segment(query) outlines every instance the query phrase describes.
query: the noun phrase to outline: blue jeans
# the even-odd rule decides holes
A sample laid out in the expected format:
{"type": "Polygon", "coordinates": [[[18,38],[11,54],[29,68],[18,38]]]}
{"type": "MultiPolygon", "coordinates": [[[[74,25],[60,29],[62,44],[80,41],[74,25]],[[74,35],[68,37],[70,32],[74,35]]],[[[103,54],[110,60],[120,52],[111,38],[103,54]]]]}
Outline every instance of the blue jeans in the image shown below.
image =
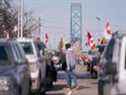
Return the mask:
{"type": "Polygon", "coordinates": [[[70,88],[73,88],[77,86],[77,78],[75,73],[73,72],[75,71],[66,71],[67,75],[66,74],[67,84],[70,88]]]}

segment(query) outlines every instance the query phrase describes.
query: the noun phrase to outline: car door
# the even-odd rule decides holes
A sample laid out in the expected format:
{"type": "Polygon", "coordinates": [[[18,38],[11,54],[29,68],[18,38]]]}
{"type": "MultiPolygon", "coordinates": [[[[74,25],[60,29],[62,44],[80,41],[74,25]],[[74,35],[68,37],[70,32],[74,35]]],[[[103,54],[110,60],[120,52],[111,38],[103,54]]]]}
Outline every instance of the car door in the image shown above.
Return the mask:
{"type": "Polygon", "coordinates": [[[19,83],[21,88],[22,93],[20,94],[24,95],[27,95],[29,90],[29,84],[30,82],[29,81],[30,77],[29,79],[29,75],[28,71],[29,73],[28,69],[27,64],[25,64],[26,61],[22,54],[23,51],[21,51],[19,46],[17,45],[19,44],[13,43],[13,47],[14,51],[12,52],[14,52],[16,56],[16,61],[15,59],[16,63],[15,61],[16,66],[17,78],[19,79],[19,83]]]}

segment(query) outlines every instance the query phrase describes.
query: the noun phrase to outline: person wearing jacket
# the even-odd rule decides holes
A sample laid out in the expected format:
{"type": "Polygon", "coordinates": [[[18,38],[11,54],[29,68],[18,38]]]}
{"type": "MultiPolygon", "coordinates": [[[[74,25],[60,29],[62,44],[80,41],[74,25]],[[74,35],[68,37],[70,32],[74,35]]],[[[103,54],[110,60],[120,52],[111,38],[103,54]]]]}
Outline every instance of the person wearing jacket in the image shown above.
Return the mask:
{"type": "Polygon", "coordinates": [[[67,66],[66,70],[67,80],[67,84],[69,88],[75,88],[77,85],[77,80],[75,72],[76,60],[76,56],[73,49],[71,47],[71,43],[70,45],[69,43],[65,45],[66,49],[66,64],[67,64],[66,68],[67,66]]]}

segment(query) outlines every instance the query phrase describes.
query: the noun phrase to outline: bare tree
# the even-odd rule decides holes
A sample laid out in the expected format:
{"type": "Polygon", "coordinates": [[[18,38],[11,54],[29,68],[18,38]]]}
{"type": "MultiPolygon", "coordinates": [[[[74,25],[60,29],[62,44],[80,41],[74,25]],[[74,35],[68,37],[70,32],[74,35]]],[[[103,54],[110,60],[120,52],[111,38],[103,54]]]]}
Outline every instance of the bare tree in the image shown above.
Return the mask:
{"type": "Polygon", "coordinates": [[[14,27],[17,23],[17,18],[15,18],[15,13],[12,7],[11,6],[11,0],[1,0],[0,3],[0,37],[5,37],[6,32],[7,33],[11,34],[9,35],[12,36],[12,31],[14,28],[14,27]]]}
{"type": "Polygon", "coordinates": [[[26,37],[32,36],[32,32],[34,32],[38,30],[39,26],[39,21],[34,17],[32,12],[25,12],[24,15],[24,20],[23,20],[24,22],[23,26],[24,24],[23,29],[23,36],[26,37]]]}
{"type": "MultiPolygon", "coordinates": [[[[18,25],[18,10],[16,9],[19,9],[11,6],[15,6],[14,3],[11,2],[14,0],[0,0],[0,37],[5,37],[6,33],[9,33],[10,37],[16,37],[17,35],[17,31],[13,31],[16,25],[17,27],[18,25]]],[[[35,19],[32,12],[26,12],[25,10],[23,18],[23,35],[24,37],[28,37],[31,36],[31,35],[33,31],[37,31],[38,27],[39,27],[38,23],[39,23],[37,19],[36,21],[36,17],[35,19]]]]}

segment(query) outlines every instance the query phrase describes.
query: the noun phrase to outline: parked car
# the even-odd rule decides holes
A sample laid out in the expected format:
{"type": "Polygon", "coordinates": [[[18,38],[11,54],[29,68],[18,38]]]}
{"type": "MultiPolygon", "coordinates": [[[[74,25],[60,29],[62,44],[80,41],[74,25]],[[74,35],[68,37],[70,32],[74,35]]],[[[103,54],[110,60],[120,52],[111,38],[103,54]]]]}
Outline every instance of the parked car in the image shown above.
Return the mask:
{"type": "Polygon", "coordinates": [[[4,39],[0,39],[0,95],[28,95],[30,91],[29,89],[30,87],[30,74],[28,68],[27,61],[26,59],[23,51],[19,44],[17,42],[4,39]]]}
{"type": "Polygon", "coordinates": [[[105,50],[101,58],[99,66],[100,67],[99,72],[98,90],[99,95],[126,95],[126,88],[125,90],[126,84],[126,35],[125,33],[121,33],[115,32],[117,33],[114,33],[106,48],[105,49],[105,50]]]}
{"type": "Polygon", "coordinates": [[[32,92],[38,92],[42,89],[45,89],[44,84],[45,80],[46,76],[45,78],[46,72],[46,65],[43,59],[37,46],[33,39],[23,38],[19,38],[21,39],[17,39],[17,40],[21,45],[23,48],[27,59],[29,64],[30,73],[31,81],[31,88],[32,92]]]}

